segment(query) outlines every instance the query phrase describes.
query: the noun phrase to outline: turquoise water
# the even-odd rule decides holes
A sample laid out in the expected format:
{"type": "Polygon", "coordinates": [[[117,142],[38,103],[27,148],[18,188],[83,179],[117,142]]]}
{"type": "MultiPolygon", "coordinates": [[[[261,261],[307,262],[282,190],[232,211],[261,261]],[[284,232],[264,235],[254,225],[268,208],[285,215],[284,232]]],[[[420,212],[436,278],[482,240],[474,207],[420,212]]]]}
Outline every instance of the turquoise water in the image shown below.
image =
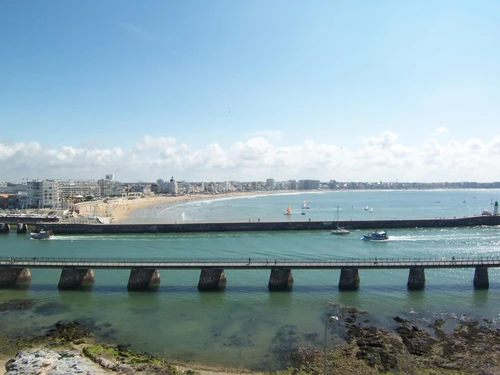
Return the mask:
{"type": "MultiPolygon", "coordinates": [[[[161,271],[161,284],[157,292],[126,292],[129,271],[113,271],[95,270],[96,281],[92,291],[58,291],[59,270],[33,270],[31,284],[25,288],[0,289],[0,303],[14,299],[33,299],[33,307],[29,310],[0,312],[0,328],[5,334],[40,333],[58,321],[79,319],[97,325],[96,337],[118,343],[132,344],[135,349],[148,351],[170,359],[257,369],[276,369],[286,364],[287,351],[304,345],[322,345],[325,312],[335,312],[338,306],[352,306],[369,312],[369,320],[381,326],[391,326],[393,315],[429,320],[436,316],[460,316],[464,314],[498,320],[500,308],[500,269],[489,269],[490,290],[477,291],[472,287],[474,269],[426,270],[426,287],[424,291],[410,292],[406,289],[408,270],[361,270],[361,288],[355,292],[340,292],[337,288],[340,270],[293,270],[295,283],[292,292],[268,292],[269,272],[264,270],[226,270],[227,286],[224,292],[199,293],[196,289],[200,271],[161,271]]],[[[361,242],[362,231],[354,231],[346,236],[332,236],[328,230],[323,231],[168,234],[59,236],[49,241],[34,241],[23,235],[12,234],[0,236],[0,256],[27,256],[127,258],[151,258],[268,259],[424,258],[479,257],[500,256],[500,227],[467,228],[390,230],[388,243],[361,242]]],[[[476,215],[486,209],[492,210],[491,202],[498,198],[499,190],[461,190],[457,191],[367,191],[261,196],[190,203],[172,207],[161,206],[136,212],[132,220],[164,222],[178,221],[299,220],[332,220],[339,205],[341,219],[408,217],[416,218],[465,216],[476,215]],[[293,214],[288,218],[282,214],[290,203],[293,214]],[[301,204],[305,200],[310,208],[302,215],[301,204]],[[373,212],[364,210],[365,206],[373,207],[373,212]]],[[[339,332],[334,329],[329,333],[334,342],[340,341],[339,332]]]]}

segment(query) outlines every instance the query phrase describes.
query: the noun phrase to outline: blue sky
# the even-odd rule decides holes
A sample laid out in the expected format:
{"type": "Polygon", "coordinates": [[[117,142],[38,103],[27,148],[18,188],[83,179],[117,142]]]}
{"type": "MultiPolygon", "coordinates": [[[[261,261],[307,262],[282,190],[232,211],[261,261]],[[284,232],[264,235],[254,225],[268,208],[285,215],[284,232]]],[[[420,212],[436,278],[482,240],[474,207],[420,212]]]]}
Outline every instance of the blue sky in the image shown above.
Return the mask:
{"type": "Polygon", "coordinates": [[[44,1],[0,0],[0,167],[3,181],[25,178],[98,178],[113,172],[119,180],[154,180],[174,175],[178,180],[227,180],[304,179],[372,181],[499,181],[498,160],[500,153],[500,30],[498,1],[352,1],[108,1],[44,1]]]}

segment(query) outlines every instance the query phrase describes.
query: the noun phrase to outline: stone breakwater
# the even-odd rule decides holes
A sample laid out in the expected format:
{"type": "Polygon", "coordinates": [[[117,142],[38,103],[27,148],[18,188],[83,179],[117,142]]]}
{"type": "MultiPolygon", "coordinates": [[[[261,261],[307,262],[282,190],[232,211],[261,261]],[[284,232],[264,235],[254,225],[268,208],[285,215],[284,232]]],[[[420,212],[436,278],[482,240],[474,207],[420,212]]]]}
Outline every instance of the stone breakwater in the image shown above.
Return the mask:
{"type": "MultiPolygon", "coordinates": [[[[64,223],[37,223],[36,229],[52,230],[56,234],[116,234],[139,233],[167,233],[210,232],[253,231],[275,231],[298,230],[324,230],[336,228],[338,222],[330,221],[294,221],[276,222],[251,221],[245,222],[191,223],[157,224],[86,224],[64,223]]],[[[384,229],[407,228],[431,228],[485,226],[493,226],[500,225],[500,216],[489,216],[485,215],[458,218],[424,219],[361,220],[340,221],[338,225],[350,229],[384,229]]]]}

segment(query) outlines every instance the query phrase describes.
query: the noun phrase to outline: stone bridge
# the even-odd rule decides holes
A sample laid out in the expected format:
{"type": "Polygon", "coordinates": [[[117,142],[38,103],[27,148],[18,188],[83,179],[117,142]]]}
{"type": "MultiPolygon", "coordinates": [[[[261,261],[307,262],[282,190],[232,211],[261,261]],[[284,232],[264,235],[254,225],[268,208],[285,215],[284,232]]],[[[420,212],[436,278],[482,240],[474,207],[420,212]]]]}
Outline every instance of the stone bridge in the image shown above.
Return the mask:
{"type": "Polygon", "coordinates": [[[419,290],[425,288],[425,268],[475,268],[473,283],[476,289],[489,289],[488,267],[500,267],[500,258],[426,259],[348,259],[338,260],[316,259],[300,260],[278,259],[228,259],[224,260],[202,259],[126,259],[110,258],[102,259],[33,257],[2,258],[0,260],[0,287],[18,283],[25,283],[31,281],[30,269],[62,269],[58,287],[63,289],[88,286],[93,284],[95,280],[93,269],[131,269],[127,287],[128,291],[157,287],[160,282],[160,270],[201,270],[198,286],[199,291],[224,289],[226,282],[225,270],[270,270],[268,285],[269,290],[290,290],[293,285],[292,270],[337,269],[341,271],[338,286],[340,290],[358,290],[360,283],[359,270],[409,269],[407,287],[411,290],[419,290]]]}

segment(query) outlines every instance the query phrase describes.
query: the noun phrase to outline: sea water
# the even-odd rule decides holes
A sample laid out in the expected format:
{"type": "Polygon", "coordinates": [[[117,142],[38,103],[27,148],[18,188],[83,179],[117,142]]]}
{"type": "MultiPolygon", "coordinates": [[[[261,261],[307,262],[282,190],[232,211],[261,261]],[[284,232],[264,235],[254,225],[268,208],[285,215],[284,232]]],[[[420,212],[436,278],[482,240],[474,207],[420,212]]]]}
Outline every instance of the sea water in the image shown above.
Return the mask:
{"type": "MultiPolygon", "coordinates": [[[[0,302],[29,299],[34,303],[30,309],[1,312],[0,329],[7,335],[42,334],[59,321],[80,320],[94,327],[96,337],[113,343],[130,344],[134,349],[147,351],[169,359],[235,367],[272,370],[286,365],[289,351],[305,345],[322,346],[326,313],[338,313],[342,305],[368,311],[371,323],[384,327],[393,327],[392,319],[395,315],[429,321],[438,316],[447,317],[466,315],[498,321],[500,308],[500,270],[489,268],[490,290],[473,290],[474,268],[460,269],[425,269],[426,286],[423,291],[407,291],[408,270],[360,270],[360,287],[357,292],[338,291],[339,270],[293,270],[294,286],[291,292],[268,292],[269,270],[226,270],[227,286],[223,292],[197,292],[199,271],[161,270],[161,287],[155,292],[126,292],[129,270],[95,270],[96,283],[90,291],[58,291],[57,286],[61,270],[31,270],[33,280],[27,287],[0,288],[0,302]]],[[[418,258],[423,259],[500,257],[500,227],[473,227],[468,228],[417,228],[388,230],[390,240],[383,243],[361,241],[363,231],[353,231],[347,236],[332,236],[328,230],[310,231],[104,235],[56,235],[53,240],[43,241],[30,240],[28,236],[13,233],[0,236],[0,255],[11,257],[126,258],[241,260],[330,259],[418,258]]],[[[190,202],[175,206],[159,205],[134,212],[130,220],[141,222],[233,221],[332,220],[339,209],[341,220],[362,219],[459,217],[476,215],[485,210],[493,210],[492,204],[499,196],[499,190],[367,191],[260,195],[190,202]],[[292,215],[282,215],[288,206],[292,205],[292,215]],[[300,208],[305,200],[307,209],[300,208]]],[[[340,342],[340,325],[329,330],[329,343],[340,342]]]]}

